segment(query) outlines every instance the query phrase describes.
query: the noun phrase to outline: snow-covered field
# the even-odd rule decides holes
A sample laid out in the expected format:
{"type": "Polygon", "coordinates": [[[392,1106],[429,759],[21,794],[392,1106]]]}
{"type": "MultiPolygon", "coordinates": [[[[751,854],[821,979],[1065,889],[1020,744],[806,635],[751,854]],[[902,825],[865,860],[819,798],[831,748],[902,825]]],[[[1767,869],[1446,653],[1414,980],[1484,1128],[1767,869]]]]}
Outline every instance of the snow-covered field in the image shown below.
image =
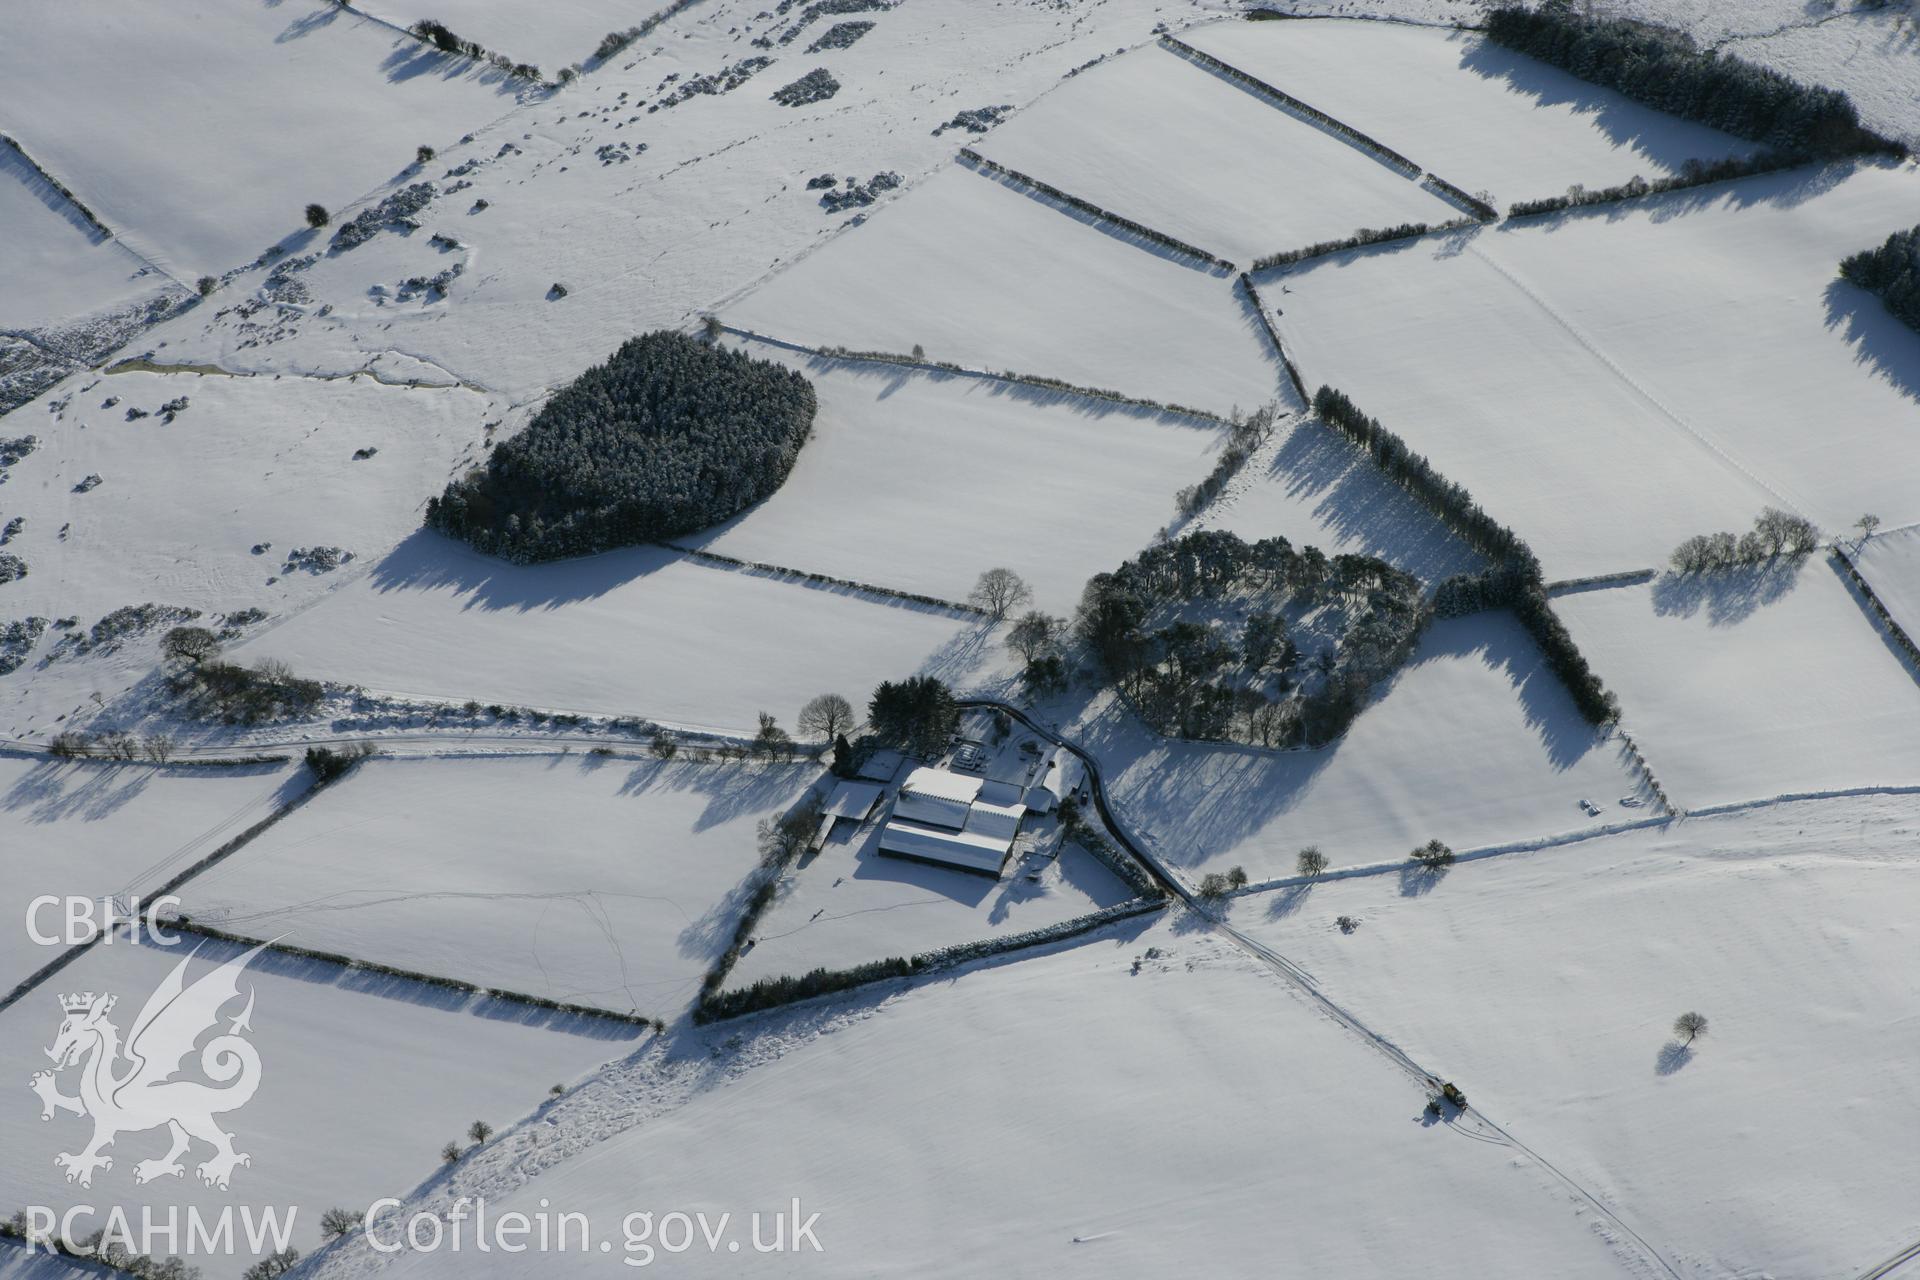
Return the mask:
{"type": "Polygon", "coordinates": [[[931,178],[899,203],[781,274],[722,314],[729,324],[783,340],[897,353],[922,345],[928,358],[980,369],[1012,370],[1223,413],[1235,405],[1248,410],[1282,397],[1281,371],[1231,280],[1176,259],[1149,242],[1123,236],[982,174],[956,167],[931,178]]]}
{"type": "Polygon", "coordinates": [[[1914,923],[1920,871],[1912,857],[1920,822],[1910,796],[1794,803],[1454,866],[1436,884],[1384,874],[1237,900],[1232,921],[1309,971],[1324,992],[1429,1069],[1460,1084],[1472,1102],[1613,1205],[1686,1276],[1832,1277],[1858,1275],[1916,1239],[1916,1214],[1908,1189],[1920,1167],[1920,1148],[1904,1139],[1920,1125],[1920,1104],[1906,1084],[1920,1041],[1920,930],[1914,923]],[[1675,1017],[1691,1009],[1708,1017],[1708,1031],[1688,1050],[1670,1031],[1675,1017]],[[1332,926],[1339,913],[1361,922],[1349,937],[1332,926]]]}
{"type": "Polygon", "coordinates": [[[1555,579],[1661,565],[1674,544],[1696,532],[1745,528],[1762,505],[1788,506],[1834,531],[1871,508],[1893,525],[1919,516],[1920,447],[1911,431],[1920,347],[1876,302],[1835,279],[1838,259],[1907,221],[1920,194],[1920,174],[1868,166],[1852,172],[1801,170],[1585,214],[1526,221],[1470,237],[1326,259],[1273,277],[1264,286],[1269,306],[1289,287],[1277,322],[1308,383],[1339,386],[1530,541],[1555,579]]]}
{"type": "Polygon", "coordinates": [[[746,890],[741,887],[758,862],[755,823],[784,812],[819,775],[817,766],[641,761],[579,755],[548,758],[372,761],[182,891],[183,912],[222,929],[497,988],[650,1016],[674,1016],[691,1001],[703,974],[728,941],[746,890]]]}
{"type": "Polygon", "coordinates": [[[852,835],[838,831],[820,852],[789,873],[779,901],[759,922],[754,945],[732,969],[727,985],[736,987],[769,977],[803,974],[816,967],[837,968],[1050,926],[1128,900],[1133,892],[1093,856],[1070,844],[1053,860],[1025,856],[1019,845],[1004,877],[997,881],[976,874],[883,856],[876,849],[881,824],[874,820],[852,835]]]}
{"type": "Polygon", "coordinates": [[[0,241],[0,329],[35,328],[144,297],[169,282],[114,239],[105,238],[11,148],[0,143],[0,225],[7,229],[0,241]]]}
{"type": "Polygon", "coordinates": [[[1920,784],[1920,690],[1903,659],[1889,645],[1825,556],[1807,559],[1566,595],[1554,600],[1556,609],[1599,674],[1621,699],[1623,719],[1676,805],[1687,809],[1785,794],[1890,784],[1920,784]]]}
{"type": "Polygon", "coordinates": [[[1068,81],[988,137],[978,150],[989,159],[1243,266],[1264,255],[1350,235],[1358,228],[1451,220],[1459,211],[1345,143],[1157,45],[1108,62],[1068,81]]]}
{"type": "MultiPolygon", "coordinates": [[[[1326,1276],[1415,1274],[1440,1280],[1509,1276],[1616,1277],[1632,1274],[1549,1176],[1509,1148],[1419,1123],[1423,1097],[1412,1081],[1296,999],[1280,981],[1215,939],[1125,924],[1073,950],[931,980],[870,1010],[871,996],[845,1015],[812,1010],[761,1025],[762,1041],[711,1067],[688,1044],[682,1061],[651,1056],[608,1086],[643,1101],[645,1120],[525,1184],[521,1162],[484,1161],[458,1191],[485,1190],[496,1207],[532,1209],[539,1198],[580,1210],[615,1239],[615,1253],[543,1254],[542,1276],[620,1275],[619,1218],[636,1207],[735,1214],[733,1229],[747,1239],[749,1214],[802,1201],[802,1217],[817,1211],[820,1251],[754,1259],[813,1276],[1172,1275],[1197,1265],[1214,1275],[1292,1274],[1326,1276]],[[1129,972],[1151,946],[1163,954],[1129,972]]],[[[407,1255],[384,1273],[395,1277],[519,1275],[524,1262],[443,1253],[407,1255]]],[[[680,1273],[736,1275],[748,1270],[723,1245],[669,1257],[656,1246],[656,1260],[680,1273]]],[[[555,1114],[547,1143],[560,1146],[597,1123],[590,1102],[555,1114]]]]}
{"type": "Polygon", "coordinates": [[[1920,644],[1920,528],[1910,528],[1876,537],[1857,547],[1849,543],[1849,553],[1858,570],[1897,624],[1911,639],[1920,644]]]}
{"type": "MultiPolygon", "coordinates": [[[[102,898],[114,895],[150,895],[168,880],[301,793],[309,783],[304,771],[269,765],[231,768],[165,767],[60,761],[0,755],[0,973],[0,996],[55,957],[62,948],[33,942],[26,926],[29,902],[44,895],[102,898]]],[[[60,907],[42,910],[37,924],[42,934],[63,932],[60,907]]]]}
{"type": "MultiPolygon", "coordinates": [[[[539,1107],[553,1084],[569,1084],[605,1061],[631,1052],[640,1034],[633,1026],[602,1019],[555,1015],[404,981],[353,974],[330,965],[260,956],[244,971],[240,991],[254,990],[250,1038],[261,1060],[259,1089],[243,1107],[219,1117],[251,1164],[234,1171],[229,1192],[205,1186],[189,1166],[183,1176],[135,1185],[136,1162],[166,1154],[166,1130],[123,1133],[108,1151],[114,1163],[86,1188],[64,1181],[53,1157],[82,1150],[92,1130],[88,1121],[64,1112],[46,1123],[24,1084],[50,1065],[44,1053],[62,1023],[58,994],[87,991],[115,993],[120,1001],[108,1018],[126,1035],[145,1000],[188,950],[130,946],[123,940],[93,950],[61,972],[57,982],[0,1013],[0,1077],[9,1082],[7,1106],[0,1108],[0,1205],[98,1206],[75,1224],[77,1235],[102,1227],[109,1205],[137,1214],[140,1206],[194,1205],[213,1216],[225,1205],[300,1209],[293,1243],[305,1253],[319,1244],[319,1214],[336,1205],[361,1211],[378,1196],[403,1196],[437,1170],[440,1149],[480,1118],[501,1129],[539,1107]]],[[[252,1259],[251,1254],[193,1257],[216,1280],[234,1278],[252,1259]]],[[[190,965],[188,982],[241,950],[209,941],[190,965]]],[[[65,1095],[77,1089],[71,1069],[55,1080],[65,1095]]],[[[192,1162],[207,1160],[210,1148],[196,1143],[192,1162]]]]}
{"type": "Polygon", "coordinates": [[[926,670],[969,671],[986,640],[978,619],[908,602],[706,564],[674,552],[642,547],[541,566],[511,566],[436,534],[418,531],[358,579],[236,649],[239,660],[281,657],[306,676],[351,682],[381,691],[566,711],[634,715],[690,727],[752,732],[758,711],[767,710],[790,728],[800,707],[816,694],[835,691],[860,702],[876,683],[926,670]]]}
{"type": "Polygon", "coordinates": [[[1174,493],[1208,474],[1227,431],[1213,422],[996,381],[914,371],[902,366],[789,357],[763,344],[746,343],[752,355],[784,357],[812,380],[820,403],[813,433],[788,480],[773,497],[736,519],[682,542],[746,560],[774,564],[964,602],[982,570],[1011,566],[1031,584],[1039,607],[1062,613],[1077,602],[1087,579],[1136,554],[1174,517],[1174,493]]]}
{"type": "Polygon", "coordinates": [[[27,3],[9,15],[8,39],[0,42],[0,108],[12,133],[128,243],[183,281],[240,265],[298,228],[308,240],[301,212],[310,201],[333,209],[357,199],[412,164],[416,145],[443,147],[514,108],[516,81],[435,52],[398,31],[321,0],[284,0],[276,4],[184,0],[166,5],[98,8],[56,3],[27,3]]]}
{"type": "Polygon", "coordinates": [[[1553,835],[1641,817],[1649,810],[1618,806],[1621,796],[1643,795],[1619,744],[1587,727],[1523,630],[1507,614],[1491,613],[1433,624],[1407,667],[1335,745],[1315,751],[1281,751],[1161,739],[1105,700],[1070,731],[1100,759],[1119,819],[1190,879],[1241,864],[1255,881],[1293,874],[1296,854],[1304,845],[1318,845],[1337,866],[1400,857],[1413,846],[1437,837],[1459,850],[1553,835]],[[1577,805],[1585,797],[1603,807],[1603,817],[1590,819],[1577,805]]]}
{"type": "Polygon", "coordinates": [[[1650,178],[1678,172],[1687,159],[1712,159],[1747,151],[1751,146],[1718,131],[1681,121],[1469,34],[1441,28],[1358,21],[1225,22],[1194,28],[1180,37],[1188,43],[1367,134],[1467,192],[1489,191],[1501,209],[1518,199],[1557,195],[1576,182],[1595,188],[1616,185],[1638,174],[1650,178]]]}

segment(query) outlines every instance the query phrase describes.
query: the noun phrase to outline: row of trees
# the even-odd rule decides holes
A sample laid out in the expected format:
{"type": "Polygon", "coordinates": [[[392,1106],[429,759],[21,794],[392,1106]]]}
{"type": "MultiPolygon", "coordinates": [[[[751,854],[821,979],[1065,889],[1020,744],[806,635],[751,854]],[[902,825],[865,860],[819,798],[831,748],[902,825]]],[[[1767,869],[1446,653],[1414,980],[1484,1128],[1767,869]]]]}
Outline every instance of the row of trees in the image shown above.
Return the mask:
{"type": "Polygon", "coordinates": [[[1671,553],[1670,564],[1677,573],[1691,573],[1758,563],[1785,554],[1806,555],[1819,546],[1819,530],[1806,518],[1769,506],[1756,517],[1753,529],[1739,536],[1729,532],[1693,536],[1683,542],[1671,553]]]}
{"type": "Polygon", "coordinates": [[[1920,226],[1892,233],[1880,247],[1853,254],[1842,261],[1840,271],[1843,278],[1876,294],[1893,315],[1912,328],[1920,331],[1920,226]]]}
{"type": "Polygon", "coordinates": [[[1629,20],[1598,18],[1567,0],[1547,0],[1536,8],[1507,5],[1489,10],[1484,28],[1490,39],[1651,107],[1795,154],[1826,157],[1865,151],[1902,151],[1902,147],[1861,127],[1856,109],[1844,93],[1824,87],[1803,85],[1771,69],[1699,47],[1686,34],[1629,20]]]}
{"type": "Polygon", "coordinates": [[[1176,508],[1182,517],[1190,518],[1196,515],[1219,494],[1259,448],[1271,439],[1278,416],[1277,405],[1270,403],[1244,417],[1236,407],[1231,415],[1228,441],[1211,473],[1198,484],[1182,488],[1176,496],[1176,508]]]}
{"type": "Polygon", "coordinates": [[[428,504],[426,524],[493,554],[524,564],[678,536],[711,526],[769,495],[784,481],[811,429],[817,401],[811,383],[799,372],[664,329],[632,339],[551,398],[522,433],[497,445],[485,466],[452,483],[428,504]]]}
{"type": "Polygon", "coordinates": [[[1391,430],[1363,412],[1343,393],[1324,384],[1314,395],[1314,410],[1330,425],[1364,447],[1386,473],[1432,511],[1461,539],[1495,563],[1487,571],[1445,579],[1436,590],[1433,611],[1444,617],[1497,607],[1510,607],[1540,647],[1550,667],[1569,690],[1582,716],[1595,725],[1610,723],[1619,716],[1618,700],[1602,683],[1549,603],[1538,558],[1519,535],[1486,512],[1464,487],[1444,477],[1391,430]]]}

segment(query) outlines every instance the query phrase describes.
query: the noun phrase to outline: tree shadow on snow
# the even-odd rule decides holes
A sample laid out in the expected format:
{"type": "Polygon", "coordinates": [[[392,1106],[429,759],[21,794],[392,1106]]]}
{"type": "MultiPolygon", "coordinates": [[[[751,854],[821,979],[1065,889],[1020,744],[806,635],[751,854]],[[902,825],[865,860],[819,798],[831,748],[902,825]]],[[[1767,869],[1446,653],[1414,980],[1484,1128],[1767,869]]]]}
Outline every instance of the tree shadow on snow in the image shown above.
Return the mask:
{"type": "Polygon", "coordinates": [[[1704,610],[1711,627],[1738,625],[1763,608],[1781,600],[1796,586],[1801,573],[1807,566],[1807,558],[1779,557],[1759,565],[1686,574],[1664,574],[1652,584],[1651,598],[1654,611],[1658,616],[1690,618],[1704,610]]]}
{"type": "Polygon", "coordinates": [[[1839,330],[1841,338],[1854,350],[1855,363],[1865,366],[1873,375],[1883,378],[1905,397],[1920,402],[1920,335],[1891,314],[1874,294],[1845,280],[1836,278],[1825,288],[1824,297],[1828,330],[1839,330]]]}
{"type": "Polygon", "coordinates": [[[1655,1069],[1656,1075],[1664,1077],[1673,1075],[1686,1066],[1692,1059],[1693,1051],[1689,1046],[1670,1040],[1660,1050],[1656,1058],[1655,1069]]]}

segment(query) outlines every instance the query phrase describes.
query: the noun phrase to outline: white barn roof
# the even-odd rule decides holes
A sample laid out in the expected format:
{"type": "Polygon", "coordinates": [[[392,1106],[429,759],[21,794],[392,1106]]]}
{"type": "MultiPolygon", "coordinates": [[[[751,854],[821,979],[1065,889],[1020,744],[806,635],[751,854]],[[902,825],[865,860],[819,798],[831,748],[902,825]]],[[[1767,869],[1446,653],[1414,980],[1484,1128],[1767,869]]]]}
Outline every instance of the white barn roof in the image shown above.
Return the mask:
{"type": "Polygon", "coordinates": [[[883,828],[879,845],[880,852],[953,866],[960,869],[998,876],[1010,851],[1012,837],[1002,839],[969,832],[942,830],[896,819],[883,828]]]}
{"type": "Polygon", "coordinates": [[[863,820],[868,816],[883,791],[883,786],[877,783],[861,783],[843,781],[837,784],[821,812],[828,817],[863,820]]]}

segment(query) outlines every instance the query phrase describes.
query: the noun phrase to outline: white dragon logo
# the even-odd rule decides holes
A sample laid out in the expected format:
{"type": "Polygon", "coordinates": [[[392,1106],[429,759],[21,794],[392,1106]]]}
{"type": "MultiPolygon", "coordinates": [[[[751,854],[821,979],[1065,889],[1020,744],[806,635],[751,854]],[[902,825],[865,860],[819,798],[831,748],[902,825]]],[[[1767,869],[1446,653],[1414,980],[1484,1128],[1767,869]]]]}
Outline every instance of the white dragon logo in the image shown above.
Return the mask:
{"type": "Polygon", "coordinates": [[[137,1183],[184,1174],[181,1159],[195,1138],[212,1146],[215,1154],[196,1168],[201,1181],[225,1191],[235,1166],[251,1164],[249,1155],[234,1150],[233,1135],[220,1129],[213,1116],[239,1108],[254,1096],[261,1075],[258,1053],[241,1034],[250,1029],[254,993],[249,987],[246,1006],[224,1034],[214,1036],[199,1052],[199,1070],[219,1088],[191,1079],[175,1079],[202,1036],[219,1025],[221,1008],[239,995],[239,973],[261,948],[256,946],[187,986],[183,978],[192,955],[182,959],[148,999],[131,1028],[123,1049],[117,1027],[107,1017],[118,997],[90,992],[60,997],[64,1018],[53,1046],[46,1051],[55,1069],[34,1073],[29,1085],[41,1100],[43,1122],[62,1110],[93,1118],[95,1132],[83,1152],[55,1156],[68,1181],[88,1188],[96,1170],[111,1170],[114,1161],[101,1153],[121,1133],[168,1127],[172,1146],[163,1158],[140,1160],[134,1168],[137,1183]],[[56,1073],[80,1066],[79,1096],[59,1093],[56,1073]]]}

